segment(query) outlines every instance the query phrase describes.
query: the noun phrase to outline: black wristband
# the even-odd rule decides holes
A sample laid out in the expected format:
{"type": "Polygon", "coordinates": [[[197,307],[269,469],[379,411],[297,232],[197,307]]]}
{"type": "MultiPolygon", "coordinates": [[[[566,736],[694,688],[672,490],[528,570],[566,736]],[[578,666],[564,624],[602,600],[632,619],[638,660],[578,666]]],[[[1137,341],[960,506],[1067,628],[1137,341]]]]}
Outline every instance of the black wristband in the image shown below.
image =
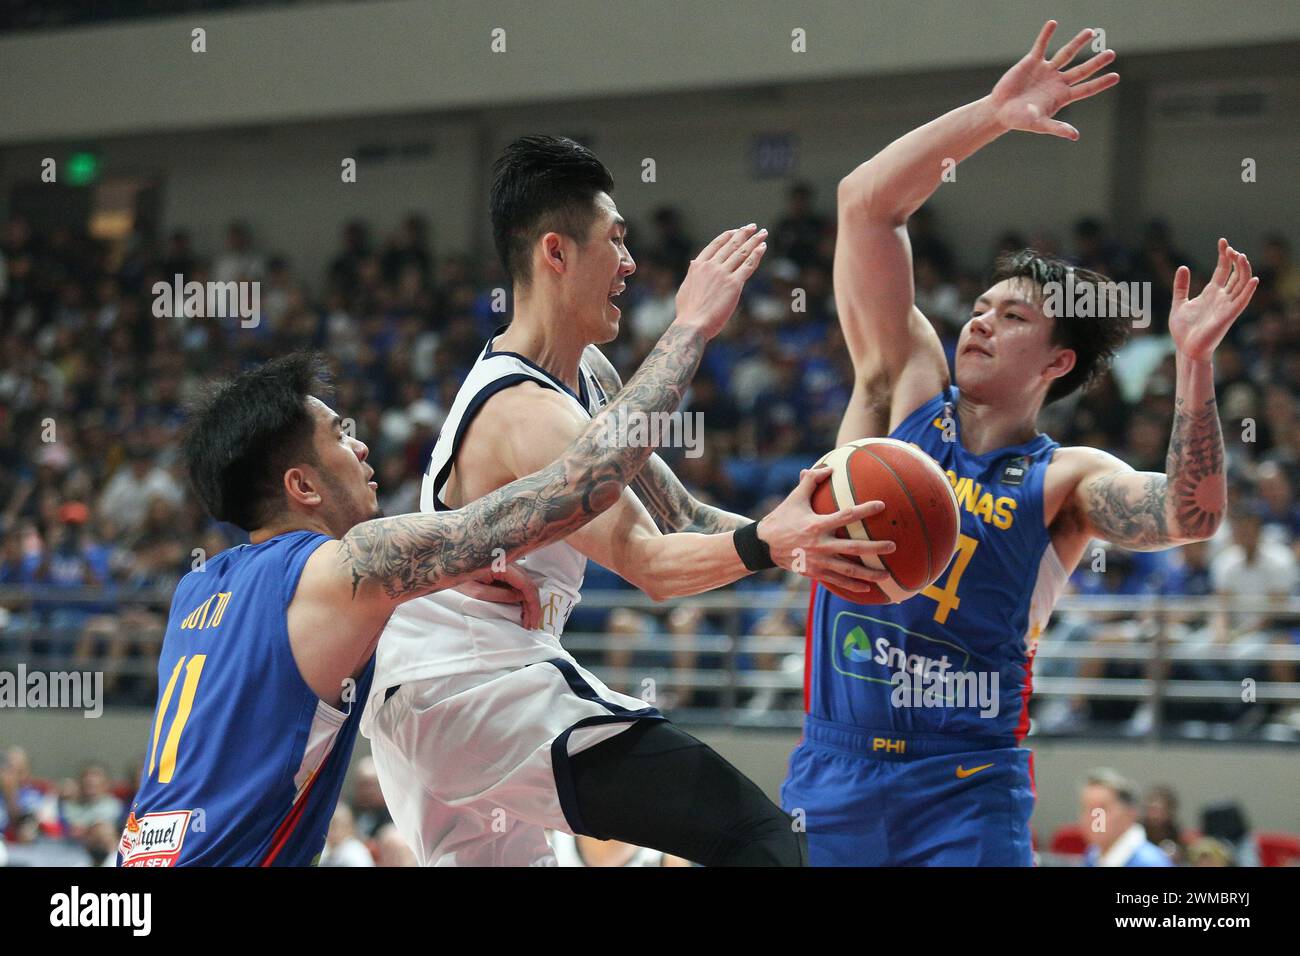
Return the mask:
{"type": "Polygon", "coordinates": [[[777,566],[771,557],[769,546],[758,537],[758,528],[759,522],[755,521],[736,530],[733,535],[733,542],[737,552],[748,571],[759,571],[773,568],[777,566]]]}

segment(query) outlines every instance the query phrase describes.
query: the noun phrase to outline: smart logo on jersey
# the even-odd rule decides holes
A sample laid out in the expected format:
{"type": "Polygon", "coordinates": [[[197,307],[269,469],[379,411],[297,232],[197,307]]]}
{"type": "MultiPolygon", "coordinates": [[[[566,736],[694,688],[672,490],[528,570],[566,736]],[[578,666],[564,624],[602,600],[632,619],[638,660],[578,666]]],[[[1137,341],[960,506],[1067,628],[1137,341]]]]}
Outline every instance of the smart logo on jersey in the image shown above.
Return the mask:
{"type": "Polygon", "coordinates": [[[996,717],[999,710],[999,673],[969,670],[970,655],[955,644],[910,631],[893,623],[846,611],[837,614],[833,630],[836,653],[832,655],[832,666],[843,676],[891,686],[890,705],[896,708],[978,708],[981,717],[996,717]]]}
{"type": "Polygon", "coordinates": [[[930,674],[943,675],[954,669],[963,671],[969,663],[970,655],[956,644],[911,631],[897,624],[851,611],[841,611],[836,616],[831,630],[832,646],[831,662],[836,672],[846,677],[889,685],[894,682],[893,675],[902,671],[919,676],[930,674]]]}
{"type": "Polygon", "coordinates": [[[161,867],[174,866],[180,853],[193,810],[148,813],[137,818],[133,811],[129,816],[119,846],[123,867],[161,867]]]}

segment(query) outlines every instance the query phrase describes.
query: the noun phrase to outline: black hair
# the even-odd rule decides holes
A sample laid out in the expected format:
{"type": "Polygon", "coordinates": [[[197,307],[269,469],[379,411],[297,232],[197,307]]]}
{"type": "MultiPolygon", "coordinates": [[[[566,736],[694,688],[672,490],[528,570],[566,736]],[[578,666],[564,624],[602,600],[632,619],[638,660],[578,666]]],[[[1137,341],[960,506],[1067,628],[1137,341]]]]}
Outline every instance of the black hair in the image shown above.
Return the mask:
{"type": "Polygon", "coordinates": [[[1044,287],[1051,282],[1064,287],[1072,274],[1075,288],[1089,284],[1100,285],[1096,315],[1076,316],[1072,308],[1062,310],[1062,314],[1050,316],[1052,323],[1051,343],[1075,352],[1076,359],[1074,367],[1050,385],[1044,403],[1050,404],[1091,383],[1109,367],[1114,355],[1127,339],[1132,321],[1129,308],[1105,287],[1109,280],[1098,272],[1076,267],[1062,259],[1041,254],[1029,248],[1018,252],[1004,254],[997,259],[990,281],[991,285],[1009,279],[1025,278],[1036,286],[1038,297],[1042,300],[1044,287]]]}
{"type": "Polygon", "coordinates": [[[490,201],[494,243],[503,268],[513,281],[524,287],[531,281],[531,246],[543,233],[555,231],[579,243],[585,242],[596,214],[594,199],[598,192],[612,193],[614,185],[612,174],[588,148],[567,137],[529,134],[510,143],[494,165],[490,201]]]}
{"type": "Polygon", "coordinates": [[[305,404],[308,396],[328,396],[331,392],[327,362],[316,352],[297,352],[266,363],[227,382],[210,386],[192,409],[181,449],[193,489],[212,516],[250,532],[269,523],[283,507],[282,478],[286,470],[300,463],[320,464],[314,446],[315,421],[305,404]]]}

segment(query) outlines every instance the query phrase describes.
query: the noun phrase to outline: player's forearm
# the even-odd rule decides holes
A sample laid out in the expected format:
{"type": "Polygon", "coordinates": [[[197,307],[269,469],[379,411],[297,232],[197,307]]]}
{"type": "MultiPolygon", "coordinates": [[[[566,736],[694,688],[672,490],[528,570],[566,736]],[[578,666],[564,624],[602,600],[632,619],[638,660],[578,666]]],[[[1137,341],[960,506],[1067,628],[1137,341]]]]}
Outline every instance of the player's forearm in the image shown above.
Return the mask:
{"type": "Polygon", "coordinates": [[[683,532],[646,538],[629,550],[627,565],[634,571],[624,575],[638,588],[657,601],[697,594],[730,584],[750,574],[735,549],[732,533],[710,534],[683,532]]]}
{"type": "Polygon", "coordinates": [[[1133,551],[1154,551],[1212,536],[1221,522],[1226,500],[1223,443],[1214,395],[1211,363],[1193,361],[1177,356],[1177,379],[1174,420],[1164,474],[1119,469],[1107,471],[1085,481],[1083,491],[1087,503],[1086,514],[1092,532],[1098,537],[1133,551]]]}
{"type": "Polygon", "coordinates": [[[651,446],[608,441],[607,421],[621,414],[651,414],[676,410],[697,367],[706,341],[703,335],[682,323],[672,325],[630,381],[557,460],[549,466],[506,485],[456,511],[433,514],[414,514],[368,521],[354,527],[342,539],[338,556],[351,580],[354,600],[363,590],[399,602],[454,585],[496,560],[508,561],[566,536],[612,506],[651,454],[651,446]]]}
{"type": "Polygon", "coordinates": [[[1224,446],[1215,395],[1212,362],[1196,361],[1178,354],[1176,358],[1175,412],[1166,465],[1167,488],[1166,513],[1170,536],[1182,540],[1202,540],[1213,535],[1221,522],[1225,509],[1227,495],[1224,446]]]}
{"type": "Polygon", "coordinates": [[[859,166],[840,182],[838,196],[839,212],[859,211],[895,225],[904,223],[938,188],[945,172],[954,162],[958,164],[1007,130],[996,118],[987,97],[951,111],[908,133],[859,166]]]}
{"type": "Polygon", "coordinates": [[[703,503],[690,494],[664,461],[653,455],[632,483],[633,489],[664,533],[683,532],[697,532],[703,534],[715,534],[734,530],[748,523],[750,519],[703,503]]]}

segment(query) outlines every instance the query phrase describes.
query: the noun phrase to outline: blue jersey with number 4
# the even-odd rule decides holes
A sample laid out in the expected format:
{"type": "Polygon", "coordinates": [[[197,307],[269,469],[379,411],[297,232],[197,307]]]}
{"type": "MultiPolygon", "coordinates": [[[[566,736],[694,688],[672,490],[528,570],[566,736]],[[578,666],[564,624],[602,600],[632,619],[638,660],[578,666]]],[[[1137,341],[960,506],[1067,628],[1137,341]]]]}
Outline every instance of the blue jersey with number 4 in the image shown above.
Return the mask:
{"type": "MultiPolygon", "coordinates": [[[[810,716],[861,730],[971,737],[977,747],[1014,746],[1027,730],[1032,658],[1037,640],[1067,579],[1044,524],[1043,479],[1057,443],[1042,434],[1025,443],[975,455],[964,448],[956,409],[959,391],[951,386],[914,411],[889,435],[923,449],[944,469],[958,499],[960,518],[959,546],[946,571],[920,594],[897,605],[860,605],[815,586],[809,619],[806,708],[810,716]]],[[[885,733],[883,746],[906,746],[885,733]]]]}
{"type": "Polygon", "coordinates": [[[313,864],[321,852],[347,768],[373,670],[373,659],[353,686],[343,687],[342,711],[319,699],[303,680],[289,644],[287,611],[307,559],[328,537],[301,530],[220,553],[181,580],[174,595],[159,661],[159,696],[144,757],[141,781],[118,850],[119,866],[297,866],[313,864]]]}

